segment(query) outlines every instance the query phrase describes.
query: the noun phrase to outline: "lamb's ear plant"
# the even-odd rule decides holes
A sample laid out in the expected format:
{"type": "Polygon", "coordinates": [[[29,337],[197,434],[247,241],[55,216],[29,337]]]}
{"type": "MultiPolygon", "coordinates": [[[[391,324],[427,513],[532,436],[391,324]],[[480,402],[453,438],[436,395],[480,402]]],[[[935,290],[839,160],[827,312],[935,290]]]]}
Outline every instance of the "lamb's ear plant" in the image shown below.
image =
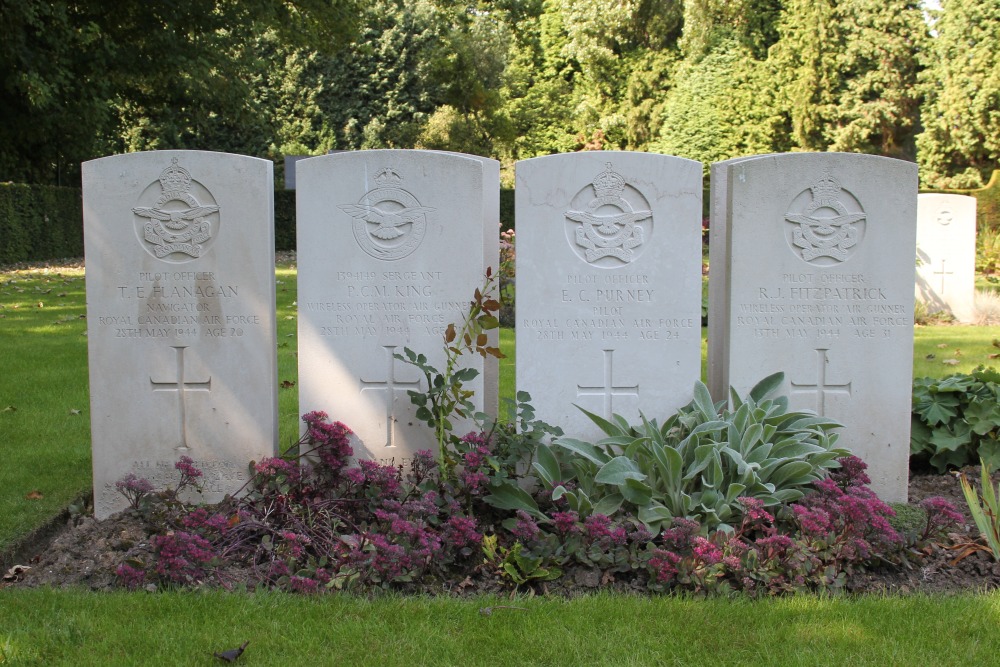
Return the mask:
{"type": "Polygon", "coordinates": [[[996,490],[992,484],[989,465],[981,459],[981,497],[975,490],[965,474],[960,472],[958,475],[968,507],[985,545],[962,545],[967,547],[963,555],[959,559],[976,550],[990,551],[996,561],[1000,561],[1000,499],[1000,484],[996,490]]]}
{"type": "Polygon", "coordinates": [[[731,391],[732,410],[713,402],[704,383],[696,382],[693,401],[661,424],[642,415],[642,424],[630,425],[618,414],[610,420],[582,410],[608,437],[593,443],[571,438],[557,438],[550,446],[538,448],[535,470],[555,502],[563,501],[582,516],[598,513],[610,516],[624,505],[633,506],[639,519],[654,535],[678,517],[696,520],[706,529],[726,528],[741,515],[740,497],[758,498],[768,507],[795,501],[803,496],[807,486],[825,476],[828,469],[839,467],[836,460],[849,452],[836,446],[838,422],[803,411],[789,411],[787,397],[768,398],[783,382],[782,372],[761,380],[743,399],[731,391]]]}

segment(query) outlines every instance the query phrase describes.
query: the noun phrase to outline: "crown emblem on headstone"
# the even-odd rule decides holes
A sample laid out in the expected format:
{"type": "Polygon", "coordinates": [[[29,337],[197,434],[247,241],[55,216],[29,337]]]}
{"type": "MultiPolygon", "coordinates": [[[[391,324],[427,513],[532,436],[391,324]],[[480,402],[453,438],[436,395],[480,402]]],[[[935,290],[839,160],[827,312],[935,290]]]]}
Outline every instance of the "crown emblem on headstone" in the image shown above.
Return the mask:
{"type": "Polygon", "coordinates": [[[854,200],[843,189],[839,181],[827,171],[808,188],[811,193],[811,201],[804,205],[800,203],[798,210],[789,210],[783,218],[792,225],[790,242],[804,260],[808,262],[826,258],[835,262],[845,261],[861,239],[867,217],[863,210],[850,211],[845,203],[846,199],[854,200]]]}
{"type": "Polygon", "coordinates": [[[375,179],[376,184],[381,187],[388,187],[399,186],[402,182],[402,176],[394,169],[390,167],[385,167],[376,174],[375,179]]]}
{"type": "MultiPolygon", "coordinates": [[[[162,193],[151,206],[137,206],[132,208],[133,213],[141,219],[142,237],[150,251],[161,260],[173,254],[185,255],[191,258],[199,258],[205,249],[204,244],[212,239],[212,216],[219,213],[219,206],[213,201],[201,203],[191,190],[195,183],[188,170],[178,165],[178,158],[173,158],[170,165],[163,170],[158,179],[162,193]]],[[[212,194],[205,190],[204,194],[210,199],[212,194]]],[[[199,182],[199,188],[204,189],[199,182]]]]}
{"type": "Polygon", "coordinates": [[[611,197],[620,197],[626,185],[625,179],[620,175],[613,171],[612,163],[608,162],[606,165],[606,170],[598,175],[592,182],[596,194],[598,198],[611,197]]]}
{"type": "Polygon", "coordinates": [[[186,192],[190,189],[192,180],[189,171],[178,165],[178,158],[172,158],[172,164],[162,171],[159,180],[164,193],[186,192]]]}
{"type": "Polygon", "coordinates": [[[605,171],[597,175],[591,182],[596,197],[588,202],[584,210],[568,210],[564,214],[568,220],[581,224],[574,231],[575,244],[584,250],[583,255],[589,263],[608,257],[613,257],[625,263],[631,262],[635,256],[635,249],[642,245],[645,239],[643,228],[637,224],[652,218],[651,210],[634,210],[629,202],[622,196],[626,188],[626,179],[614,171],[611,162],[607,162],[605,171]],[[618,213],[610,213],[610,209],[618,209],[618,213]]]}
{"type": "Polygon", "coordinates": [[[841,183],[827,171],[824,175],[813,184],[810,188],[814,199],[818,201],[828,201],[839,196],[842,190],[841,183]]]}
{"type": "Polygon", "coordinates": [[[411,254],[421,243],[425,235],[427,226],[427,214],[436,211],[433,207],[422,206],[414,196],[402,188],[403,178],[395,168],[386,166],[376,172],[374,178],[376,186],[364,194],[357,204],[340,204],[339,208],[351,216],[355,238],[366,253],[380,260],[396,260],[411,254]]]}

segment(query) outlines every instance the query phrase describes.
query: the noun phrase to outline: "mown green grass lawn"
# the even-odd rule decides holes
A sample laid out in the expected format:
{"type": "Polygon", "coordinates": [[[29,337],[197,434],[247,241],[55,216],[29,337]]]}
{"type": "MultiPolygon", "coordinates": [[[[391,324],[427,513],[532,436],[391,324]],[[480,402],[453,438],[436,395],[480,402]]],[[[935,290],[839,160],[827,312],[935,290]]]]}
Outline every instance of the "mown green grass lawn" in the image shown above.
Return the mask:
{"type": "Polygon", "coordinates": [[[475,599],[387,597],[373,600],[342,596],[307,597],[272,593],[252,595],[218,593],[94,594],[81,591],[0,590],[0,664],[67,665],[223,665],[211,655],[250,642],[237,665],[427,666],[432,665],[601,666],[706,665],[953,666],[993,665],[1000,649],[1000,595],[893,598],[831,599],[808,596],[762,601],[602,595],[570,601],[549,598],[475,599]]]}
{"type": "MultiPolygon", "coordinates": [[[[601,596],[569,602],[549,599],[494,600],[363,599],[337,596],[314,599],[279,594],[123,593],[97,595],[82,591],[0,589],[0,664],[213,664],[211,654],[252,640],[241,664],[452,665],[852,664],[991,664],[1000,648],[1000,598],[997,594],[943,598],[833,600],[810,597],[761,602],[601,596]],[[501,605],[524,607],[483,614],[479,609],[501,605]]],[[[0,273],[0,485],[0,551],[5,549],[89,490],[91,482],[84,281],[81,269],[0,273]]],[[[931,326],[916,328],[915,375],[941,376],[991,363],[999,328],[931,326]]],[[[284,449],[298,439],[295,268],[279,265],[277,272],[280,441],[284,449]]],[[[502,330],[501,396],[514,394],[514,335],[502,330]]]]}

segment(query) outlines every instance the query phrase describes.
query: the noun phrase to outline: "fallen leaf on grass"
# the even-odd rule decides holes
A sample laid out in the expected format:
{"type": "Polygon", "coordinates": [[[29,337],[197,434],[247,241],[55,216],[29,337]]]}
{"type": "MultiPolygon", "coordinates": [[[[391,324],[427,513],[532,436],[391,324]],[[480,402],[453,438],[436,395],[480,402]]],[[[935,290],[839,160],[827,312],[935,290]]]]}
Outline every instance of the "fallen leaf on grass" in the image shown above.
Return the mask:
{"type": "Polygon", "coordinates": [[[39,500],[45,497],[43,495],[39,490],[34,490],[25,495],[25,499],[30,500],[39,500]]]}
{"type": "Polygon", "coordinates": [[[17,408],[16,407],[12,405],[8,405],[1,410],[0,411],[5,413],[8,412],[16,412],[17,408]]]}
{"type": "Polygon", "coordinates": [[[44,307],[44,303],[42,302],[38,302],[35,307],[42,308],[44,307]]]}
{"type": "Polygon", "coordinates": [[[285,380],[281,382],[279,386],[283,389],[287,389],[291,388],[295,386],[295,382],[293,381],[285,380]]]}
{"type": "Polygon", "coordinates": [[[946,343],[942,343],[937,345],[938,348],[941,349],[948,347],[948,344],[946,343]]]}
{"type": "Polygon", "coordinates": [[[941,361],[944,364],[953,366],[959,364],[959,360],[955,359],[946,359],[941,361]]]}
{"type": "Polygon", "coordinates": [[[15,564],[11,567],[3,577],[3,581],[16,581],[20,575],[32,569],[30,566],[20,565],[15,564]]]}
{"type": "Polygon", "coordinates": [[[928,360],[932,360],[936,358],[936,355],[932,353],[933,354],[930,354],[926,355],[925,359],[928,360]]]}
{"type": "Polygon", "coordinates": [[[73,416],[77,416],[81,415],[81,411],[77,409],[70,409],[69,411],[69,415],[73,416]]]}
{"type": "Polygon", "coordinates": [[[245,641],[240,647],[219,653],[217,652],[213,653],[214,656],[226,662],[233,662],[241,656],[249,642],[250,641],[245,641]]]}
{"type": "Polygon", "coordinates": [[[996,353],[992,353],[987,355],[988,359],[993,359],[1000,358],[1000,354],[996,353]]]}

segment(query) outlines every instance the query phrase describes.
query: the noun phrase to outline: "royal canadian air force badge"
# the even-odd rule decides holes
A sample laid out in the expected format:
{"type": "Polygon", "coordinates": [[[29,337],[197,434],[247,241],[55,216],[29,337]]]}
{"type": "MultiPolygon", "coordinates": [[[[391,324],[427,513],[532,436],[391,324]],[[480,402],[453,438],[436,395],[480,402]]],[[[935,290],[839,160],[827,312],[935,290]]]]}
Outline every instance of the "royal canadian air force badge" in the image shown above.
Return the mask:
{"type": "Polygon", "coordinates": [[[417,249],[425,236],[427,223],[426,214],[433,212],[435,208],[424,206],[410,193],[402,188],[402,176],[394,168],[386,167],[375,175],[376,188],[366,192],[357,204],[343,205],[339,207],[353,218],[353,231],[357,242],[364,251],[375,258],[386,260],[396,260],[408,256],[417,249]]]}
{"type": "Polygon", "coordinates": [[[855,198],[843,188],[838,180],[827,172],[809,188],[811,199],[803,208],[803,201],[810,198],[804,193],[797,198],[784,219],[792,225],[791,244],[800,251],[802,259],[811,263],[825,262],[834,264],[845,261],[863,238],[867,216],[855,198]]]}
{"type": "Polygon", "coordinates": [[[219,212],[219,207],[213,202],[200,202],[192,191],[194,183],[188,170],[178,165],[178,158],[173,158],[171,165],[163,170],[159,178],[161,193],[151,207],[133,207],[132,212],[141,218],[141,236],[156,257],[162,259],[176,252],[194,259],[200,257],[204,251],[204,244],[212,239],[213,231],[211,217],[219,212]]]}
{"type": "Polygon", "coordinates": [[[613,170],[612,164],[608,162],[605,171],[598,175],[592,182],[595,197],[587,203],[585,210],[569,210],[565,212],[566,218],[580,224],[575,230],[575,243],[583,249],[587,262],[594,262],[606,257],[614,257],[626,264],[634,259],[636,249],[644,243],[643,229],[638,223],[652,218],[651,210],[635,210],[623,196],[626,186],[626,180],[613,170]]]}

